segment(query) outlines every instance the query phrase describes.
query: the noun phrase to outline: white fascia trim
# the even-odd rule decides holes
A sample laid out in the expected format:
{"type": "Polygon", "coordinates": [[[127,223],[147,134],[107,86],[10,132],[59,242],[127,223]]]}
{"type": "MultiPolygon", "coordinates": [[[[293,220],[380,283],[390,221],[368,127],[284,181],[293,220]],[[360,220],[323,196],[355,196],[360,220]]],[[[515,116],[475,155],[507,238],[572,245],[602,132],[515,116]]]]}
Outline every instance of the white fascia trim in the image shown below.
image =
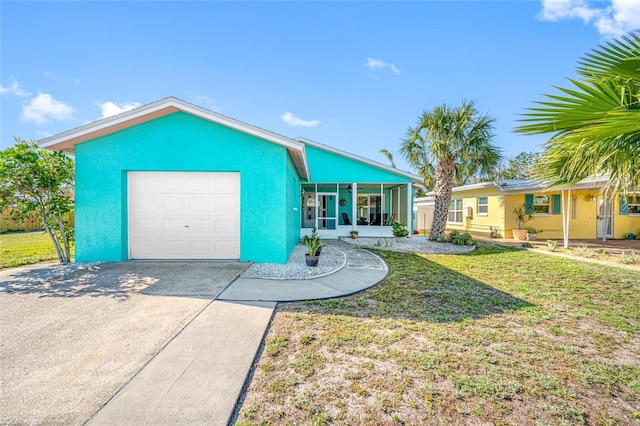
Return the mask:
{"type": "Polygon", "coordinates": [[[288,149],[298,151],[300,154],[304,169],[298,172],[304,172],[303,179],[310,179],[310,172],[304,143],[266,130],[234,119],[211,111],[201,107],[191,104],[185,102],[175,98],[171,98],[174,103],[174,106],[185,112],[189,113],[256,137],[281,145],[288,149]]]}
{"type": "Polygon", "coordinates": [[[169,97],[115,116],[102,119],[78,128],[40,140],[39,145],[44,148],[55,144],[118,124],[170,107],[174,107],[180,110],[263,139],[279,144],[286,147],[300,151],[304,153],[304,144],[300,142],[233,119],[194,105],[173,97],[169,97]]]}
{"type": "Polygon", "coordinates": [[[546,187],[540,181],[528,180],[497,180],[499,181],[480,182],[482,183],[464,185],[452,188],[452,192],[460,192],[481,189],[489,189],[494,188],[505,193],[530,190],[539,190],[546,187]]]}
{"type": "Polygon", "coordinates": [[[302,150],[302,157],[303,159],[305,176],[301,177],[304,179],[311,181],[311,175],[306,151],[306,147],[303,143],[302,150]]]}
{"type": "Polygon", "coordinates": [[[326,145],[320,143],[304,137],[297,137],[296,140],[323,150],[331,152],[366,164],[399,175],[403,176],[422,183],[423,179],[421,176],[395,168],[345,151],[326,145]]]}
{"type": "Polygon", "coordinates": [[[69,139],[78,137],[118,124],[164,109],[172,104],[165,99],[147,105],[110,117],[104,118],[74,129],[52,136],[39,140],[38,144],[43,148],[63,142],[69,139]]]}
{"type": "Polygon", "coordinates": [[[475,184],[463,185],[464,186],[453,187],[452,190],[454,192],[466,191],[471,190],[482,189],[498,187],[499,189],[499,186],[497,182],[492,181],[490,182],[483,182],[475,184]]]}
{"type": "Polygon", "coordinates": [[[265,139],[270,141],[302,152],[305,145],[298,141],[257,127],[228,117],[180,100],[172,97],[172,105],[184,111],[220,124],[260,138],[265,139]]]}
{"type": "Polygon", "coordinates": [[[523,194],[535,192],[538,193],[545,193],[560,192],[566,190],[601,190],[606,184],[608,180],[585,179],[572,185],[550,186],[546,185],[541,182],[537,185],[523,186],[515,187],[511,190],[507,189],[503,190],[505,194],[523,194]]]}

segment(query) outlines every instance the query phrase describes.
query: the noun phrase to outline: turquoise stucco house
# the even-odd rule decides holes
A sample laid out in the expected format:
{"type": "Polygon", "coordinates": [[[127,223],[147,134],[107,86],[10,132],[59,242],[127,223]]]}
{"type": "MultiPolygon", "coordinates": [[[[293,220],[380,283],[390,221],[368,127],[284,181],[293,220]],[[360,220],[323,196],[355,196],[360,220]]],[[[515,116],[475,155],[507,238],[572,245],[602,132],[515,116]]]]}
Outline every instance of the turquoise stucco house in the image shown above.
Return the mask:
{"type": "Polygon", "coordinates": [[[305,139],[291,139],[224,116],[175,98],[167,98],[39,141],[40,147],[71,153],[76,157],[75,218],[76,240],[76,261],[121,261],[131,259],[231,259],[256,262],[285,263],[294,246],[315,226],[323,238],[347,237],[352,229],[357,229],[361,236],[391,236],[391,221],[396,220],[412,225],[413,186],[421,184],[421,177],[305,139]]]}

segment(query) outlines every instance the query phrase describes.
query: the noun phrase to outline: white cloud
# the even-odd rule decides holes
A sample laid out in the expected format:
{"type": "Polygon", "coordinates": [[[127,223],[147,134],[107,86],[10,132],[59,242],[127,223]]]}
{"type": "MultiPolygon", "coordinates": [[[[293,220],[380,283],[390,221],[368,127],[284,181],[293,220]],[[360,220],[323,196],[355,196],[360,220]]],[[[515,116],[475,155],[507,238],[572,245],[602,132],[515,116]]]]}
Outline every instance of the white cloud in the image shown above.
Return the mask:
{"type": "Polygon", "coordinates": [[[31,93],[24,90],[20,85],[18,81],[14,79],[11,85],[7,87],[0,85],[0,94],[4,95],[5,94],[11,94],[22,97],[30,96],[32,94],[31,93]]]}
{"type": "Polygon", "coordinates": [[[28,103],[23,104],[21,118],[24,121],[31,122],[37,124],[43,124],[52,120],[62,121],[72,119],[75,109],[61,102],[56,100],[49,94],[43,93],[39,93],[36,97],[32,98],[28,103]]]}
{"type": "Polygon", "coordinates": [[[296,127],[300,126],[305,127],[314,127],[321,123],[317,120],[304,120],[294,116],[292,112],[286,112],[279,117],[288,125],[296,127]]]}
{"type": "Polygon", "coordinates": [[[141,106],[141,104],[137,102],[134,102],[122,104],[118,104],[108,101],[98,105],[101,109],[102,114],[102,118],[107,118],[136,108],[141,106]]]}
{"type": "Polygon", "coordinates": [[[397,75],[400,74],[400,70],[393,64],[387,63],[379,59],[371,58],[367,58],[367,67],[372,71],[378,68],[383,68],[381,69],[387,68],[397,75]]]}
{"type": "Polygon", "coordinates": [[[56,73],[52,71],[48,70],[46,70],[41,72],[42,75],[47,78],[60,83],[67,84],[75,85],[76,86],[80,84],[80,80],[78,79],[74,79],[64,78],[60,76],[56,73]]]}
{"type": "Polygon", "coordinates": [[[603,7],[593,7],[587,0],[542,0],[543,9],[539,15],[541,19],[554,22],[566,19],[579,19],[588,24],[593,24],[601,35],[606,36],[618,36],[640,27],[640,0],[612,0],[605,2],[590,2],[603,7]]]}
{"type": "Polygon", "coordinates": [[[191,97],[192,101],[197,105],[201,106],[215,112],[220,112],[221,110],[215,103],[214,99],[206,95],[202,94],[196,94],[191,97]]]}

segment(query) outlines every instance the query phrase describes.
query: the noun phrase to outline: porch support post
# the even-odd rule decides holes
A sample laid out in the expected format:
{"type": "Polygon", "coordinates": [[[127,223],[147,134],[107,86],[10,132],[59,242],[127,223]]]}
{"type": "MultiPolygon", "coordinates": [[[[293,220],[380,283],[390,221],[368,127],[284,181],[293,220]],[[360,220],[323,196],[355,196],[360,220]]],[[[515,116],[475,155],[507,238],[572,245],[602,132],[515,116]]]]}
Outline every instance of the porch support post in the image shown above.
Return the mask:
{"type": "Polygon", "coordinates": [[[380,226],[383,226],[384,222],[385,205],[386,201],[384,195],[384,184],[380,183],[380,198],[381,202],[380,211],[380,226]]]}
{"type": "Polygon", "coordinates": [[[562,215],[563,229],[563,238],[564,248],[569,248],[569,231],[570,221],[571,195],[571,190],[569,189],[566,198],[565,196],[565,192],[563,189],[561,192],[562,215]]]}
{"type": "Polygon", "coordinates": [[[602,236],[602,241],[606,242],[608,230],[609,230],[609,224],[610,218],[613,213],[613,199],[609,200],[609,190],[607,187],[603,193],[603,205],[602,236]]]}
{"type": "Polygon", "coordinates": [[[408,183],[407,186],[407,228],[411,234],[409,235],[413,235],[413,226],[412,222],[413,216],[413,210],[412,187],[412,183],[408,183]]]}
{"type": "Polygon", "coordinates": [[[357,182],[353,182],[352,185],[352,229],[357,229],[358,218],[357,214],[358,214],[357,200],[358,202],[357,189],[357,182]]]}

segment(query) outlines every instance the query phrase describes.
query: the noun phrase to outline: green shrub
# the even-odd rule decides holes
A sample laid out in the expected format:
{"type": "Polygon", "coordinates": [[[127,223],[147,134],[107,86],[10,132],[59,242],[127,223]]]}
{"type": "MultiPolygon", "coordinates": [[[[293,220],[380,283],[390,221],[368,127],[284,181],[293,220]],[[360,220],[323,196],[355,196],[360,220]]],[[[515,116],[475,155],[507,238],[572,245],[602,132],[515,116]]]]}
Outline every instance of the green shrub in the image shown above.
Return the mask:
{"type": "Polygon", "coordinates": [[[469,233],[466,232],[463,234],[456,230],[452,230],[449,234],[445,236],[444,240],[453,244],[462,246],[469,245],[475,245],[475,242],[469,233]]]}
{"type": "Polygon", "coordinates": [[[409,232],[407,228],[406,227],[406,222],[400,222],[394,221],[392,225],[392,232],[395,237],[399,237],[399,238],[408,236],[409,232]]]}

